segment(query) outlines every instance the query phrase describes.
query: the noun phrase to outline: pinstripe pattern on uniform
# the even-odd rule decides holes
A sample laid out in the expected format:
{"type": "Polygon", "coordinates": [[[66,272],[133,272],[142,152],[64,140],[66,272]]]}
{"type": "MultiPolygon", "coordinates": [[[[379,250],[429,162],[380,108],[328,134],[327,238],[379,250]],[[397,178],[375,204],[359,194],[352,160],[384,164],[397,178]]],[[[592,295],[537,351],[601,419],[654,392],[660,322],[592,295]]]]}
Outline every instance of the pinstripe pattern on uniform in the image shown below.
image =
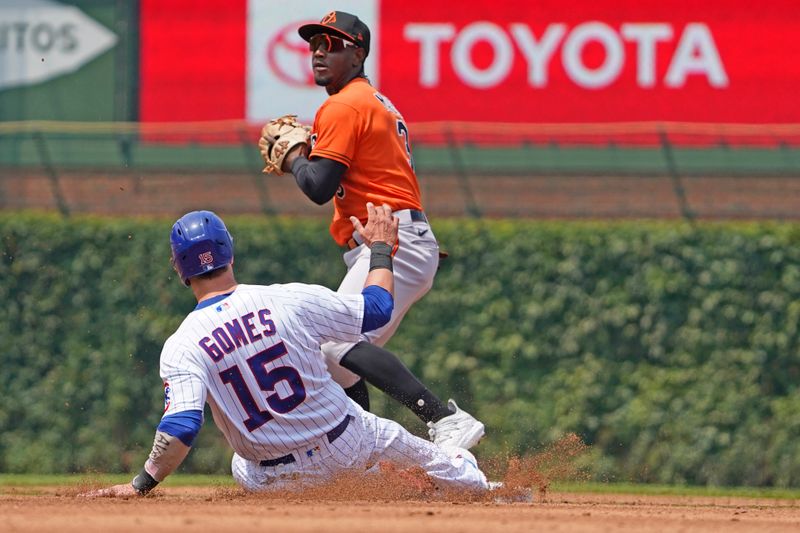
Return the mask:
{"type": "Polygon", "coordinates": [[[320,343],[329,340],[355,340],[360,333],[364,298],[360,295],[339,295],[322,286],[294,284],[267,286],[239,285],[231,295],[218,302],[190,313],[175,333],[165,344],[161,358],[161,378],[170,384],[171,400],[164,416],[192,409],[202,409],[207,399],[217,424],[236,453],[249,459],[258,460],[280,456],[323,437],[344,418],[350,402],[340,387],[333,385],[320,351],[320,343]],[[285,413],[276,412],[266,401],[272,394],[283,400],[293,394],[287,380],[278,380],[270,391],[263,391],[247,362],[249,358],[282,342],[287,353],[263,364],[266,375],[282,367],[291,367],[298,373],[306,396],[300,404],[285,413]],[[200,346],[200,340],[207,336],[215,342],[212,332],[221,327],[222,335],[227,331],[225,323],[242,322],[248,313],[259,338],[245,343],[236,341],[228,333],[228,340],[235,348],[215,362],[200,346]],[[244,383],[260,411],[267,411],[273,418],[250,432],[243,423],[249,416],[231,384],[223,382],[220,373],[238,365],[244,383]],[[267,318],[274,324],[274,333],[260,321],[259,310],[268,310],[267,318]]]}
{"type": "Polygon", "coordinates": [[[236,455],[232,458],[232,472],[235,479],[243,488],[252,491],[275,491],[300,488],[306,485],[324,482],[346,471],[365,474],[380,461],[390,461],[401,467],[420,466],[442,487],[480,491],[487,489],[486,477],[477,466],[470,452],[458,448],[442,449],[430,442],[412,435],[397,423],[374,415],[351,403],[349,412],[354,418],[340,437],[331,444],[324,438],[307,449],[298,450],[293,454],[297,460],[291,464],[265,467],[236,455]]]}
{"type": "Polygon", "coordinates": [[[233,449],[232,470],[235,479],[245,488],[253,491],[278,489],[304,483],[316,483],[348,470],[364,472],[377,461],[388,460],[403,466],[420,465],[441,484],[478,490],[486,489],[486,479],[478,468],[409,433],[398,424],[366,412],[347,398],[342,388],[332,380],[321,352],[321,342],[354,342],[360,338],[364,304],[362,295],[337,293],[320,286],[296,284],[267,286],[240,285],[228,296],[197,307],[167,341],[161,355],[160,374],[171,387],[171,399],[164,416],[188,410],[202,409],[208,403],[215,421],[233,449]],[[251,415],[236,392],[230,370],[238,366],[237,380],[251,396],[261,423],[249,430],[245,422],[251,415]],[[306,395],[301,402],[277,411],[268,401],[292,399],[297,392],[289,383],[298,376],[306,395]],[[262,467],[259,461],[281,457],[290,453],[295,461],[289,465],[262,467]],[[331,442],[328,433],[349,415],[353,417],[344,431],[331,442]],[[281,376],[269,381],[270,390],[262,390],[256,371],[262,376],[281,376]],[[201,345],[203,339],[215,342],[217,352],[201,345]],[[272,419],[263,418],[262,412],[268,412],[272,419]],[[276,348],[282,342],[285,353],[276,348]],[[250,360],[259,362],[250,368],[250,360]]]}

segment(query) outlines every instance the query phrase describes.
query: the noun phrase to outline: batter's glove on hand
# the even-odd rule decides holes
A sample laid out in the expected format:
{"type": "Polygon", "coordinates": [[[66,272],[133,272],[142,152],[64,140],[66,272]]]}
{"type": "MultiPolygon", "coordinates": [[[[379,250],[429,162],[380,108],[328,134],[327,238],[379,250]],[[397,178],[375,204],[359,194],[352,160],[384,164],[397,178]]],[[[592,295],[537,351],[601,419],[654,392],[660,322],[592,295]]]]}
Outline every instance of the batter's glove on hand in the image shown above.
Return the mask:
{"type": "Polygon", "coordinates": [[[310,134],[310,127],[299,123],[296,115],[285,115],[269,122],[262,128],[261,137],[258,143],[260,152],[266,166],[261,172],[269,174],[283,175],[282,165],[287,154],[295,147],[300,144],[304,145],[303,151],[308,149],[310,134]]]}

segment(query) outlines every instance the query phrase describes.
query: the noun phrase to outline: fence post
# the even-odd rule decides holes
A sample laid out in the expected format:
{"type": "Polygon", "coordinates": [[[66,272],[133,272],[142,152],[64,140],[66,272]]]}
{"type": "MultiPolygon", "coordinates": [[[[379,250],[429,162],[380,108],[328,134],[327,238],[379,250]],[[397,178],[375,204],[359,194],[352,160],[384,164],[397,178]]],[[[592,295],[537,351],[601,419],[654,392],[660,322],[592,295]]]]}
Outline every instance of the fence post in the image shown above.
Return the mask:
{"type": "Polygon", "coordinates": [[[61,190],[58,174],[54,167],[43,135],[41,131],[36,131],[33,134],[40,160],[50,181],[52,193],[54,197],[59,210],[62,216],[68,217],[70,214],[68,207],[61,190]]]}
{"type": "Polygon", "coordinates": [[[134,166],[133,155],[133,142],[130,136],[126,136],[125,134],[120,134],[117,139],[118,146],[123,166],[126,168],[130,168],[134,166]]]}
{"type": "Polygon", "coordinates": [[[676,197],[681,214],[688,222],[693,223],[695,216],[689,205],[677,166],[671,144],[666,131],[663,126],[658,126],[658,133],[664,155],[667,171],[672,183],[674,192],[676,197]]]}
{"type": "Polygon", "coordinates": [[[474,218],[481,218],[482,216],[480,209],[477,204],[469,184],[467,171],[460,153],[455,136],[449,123],[445,128],[445,135],[453,164],[454,170],[466,202],[466,210],[468,215],[474,218]]]}
{"type": "Polygon", "coordinates": [[[271,216],[277,213],[271,202],[268,189],[266,184],[267,180],[261,172],[261,168],[257,168],[249,162],[253,160],[252,154],[256,149],[256,143],[248,138],[247,126],[243,124],[239,131],[239,137],[243,151],[243,155],[246,167],[250,170],[254,185],[257,191],[263,214],[271,216]]]}

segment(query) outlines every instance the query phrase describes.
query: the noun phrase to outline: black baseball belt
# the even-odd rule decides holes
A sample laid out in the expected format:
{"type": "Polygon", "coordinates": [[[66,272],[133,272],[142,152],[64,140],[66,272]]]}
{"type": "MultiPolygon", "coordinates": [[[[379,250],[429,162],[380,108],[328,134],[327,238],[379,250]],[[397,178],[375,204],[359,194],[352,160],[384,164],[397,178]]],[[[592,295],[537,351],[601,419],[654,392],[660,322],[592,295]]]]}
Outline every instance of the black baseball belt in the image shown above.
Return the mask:
{"type": "MultiPolygon", "coordinates": [[[[326,436],[329,443],[332,443],[340,437],[347,428],[349,424],[354,417],[352,415],[348,415],[338,425],[326,433],[326,436]]],[[[294,454],[290,453],[278,458],[262,460],[258,463],[263,467],[272,467],[280,465],[287,465],[296,462],[294,454]]]]}

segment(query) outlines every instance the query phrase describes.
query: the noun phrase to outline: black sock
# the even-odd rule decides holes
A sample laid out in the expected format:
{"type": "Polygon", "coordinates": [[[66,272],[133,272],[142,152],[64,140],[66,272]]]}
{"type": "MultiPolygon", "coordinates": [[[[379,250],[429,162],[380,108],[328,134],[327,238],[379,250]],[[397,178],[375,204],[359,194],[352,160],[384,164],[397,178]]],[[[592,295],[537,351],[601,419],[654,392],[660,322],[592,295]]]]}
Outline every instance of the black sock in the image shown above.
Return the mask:
{"type": "Polygon", "coordinates": [[[408,408],[424,422],[436,422],[446,416],[453,414],[444,403],[413,375],[407,367],[393,353],[365,342],[359,342],[341,360],[341,366],[361,376],[368,382],[408,408]]]}
{"type": "Polygon", "coordinates": [[[350,387],[344,389],[346,395],[367,411],[369,411],[370,407],[369,393],[367,387],[367,382],[363,379],[359,379],[359,381],[350,387]]]}

